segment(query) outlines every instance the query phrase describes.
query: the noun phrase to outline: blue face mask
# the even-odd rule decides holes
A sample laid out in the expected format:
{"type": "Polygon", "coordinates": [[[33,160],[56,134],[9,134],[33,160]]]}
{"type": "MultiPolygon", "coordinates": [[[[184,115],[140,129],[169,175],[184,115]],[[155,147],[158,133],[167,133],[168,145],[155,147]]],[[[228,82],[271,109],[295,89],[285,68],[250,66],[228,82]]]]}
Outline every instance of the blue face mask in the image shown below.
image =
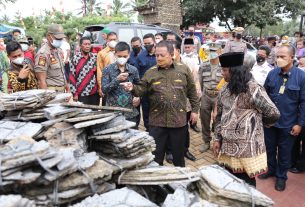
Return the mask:
{"type": "Polygon", "coordinates": [[[53,39],[52,43],[50,44],[54,47],[57,48],[61,47],[61,46],[63,42],[63,40],[59,40],[53,39]]]}
{"type": "Polygon", "coordinates": [[[209,59],[214,59],[218,58],[218,54],[215,52],[210,52],[209,57],[211,58],[209,59]]]}

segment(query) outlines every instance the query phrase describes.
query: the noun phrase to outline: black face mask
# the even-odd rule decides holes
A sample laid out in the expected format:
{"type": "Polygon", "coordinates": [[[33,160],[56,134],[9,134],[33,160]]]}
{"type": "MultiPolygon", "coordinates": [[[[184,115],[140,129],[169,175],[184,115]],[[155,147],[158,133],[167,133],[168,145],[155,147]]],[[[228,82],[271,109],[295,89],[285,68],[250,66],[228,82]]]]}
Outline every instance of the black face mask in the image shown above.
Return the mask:
{"type": "Polygon", "coordinates": [[[151,52],[154,46],[153,44],[149,45],[146,45],[144,46],[147,51],[147,52],[151,52]]]}
{"type": "Polygon", "coordinates": [[[265,58],[258,55],[257,54],[256,61],[257,59],[257,63],[261,63],[265,61],[265,58]]]}
{"type": "Polygon", "coordinates": [[[139,47],[133,47],[132,49],[135,54],[138,54],[140,52],[141,48],[139,47]]]}
{"type": "Polygon", "coordinates": [[[236,38],[239,39],[243,38],[242,37],[242,35],[240,34],[236,34],[236,38]]]}
{"type": "Polygon", "coordinates": [[[275,42],[271,45],[276,46],[276,42],[275,42]]]}
{"type": "Polygon", "coordinates": [[[190,36],[193,36],[194,34],[194,32],[189,32],[190,36]]]}

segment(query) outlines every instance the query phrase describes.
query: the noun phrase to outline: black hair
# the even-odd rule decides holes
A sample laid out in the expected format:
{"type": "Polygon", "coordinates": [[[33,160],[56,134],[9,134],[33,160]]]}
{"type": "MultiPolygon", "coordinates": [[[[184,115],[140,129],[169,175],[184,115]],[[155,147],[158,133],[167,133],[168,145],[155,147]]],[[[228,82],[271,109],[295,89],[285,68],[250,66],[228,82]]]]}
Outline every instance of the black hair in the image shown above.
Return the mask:
{"type": "Polygon", "coordinates": [[[231,74],[230,80],[227,86],[232,96],[233,95],[238,95],[241,93],[245,93],[247,92],[249,88],[248,83],[252,77],[250,70],[249,70],[244,66],[236,66],[234,67],[230,67],[229,70],[230,76],[231,74]]]}
{"type": "Polygon", "coordinates": [[[170,41],[171,44],[173,44],[174,48],[177,49],[181,50],[181,43],[177,41],[170,41]]]}
{"type": "Polygon", "coordinates": [[[175,40],[176,39],[176,35],[172,32],[168,32],[166,36],[166,37],[171,36],[175,36],[175,40]]]}
{"type": "Polygon", "coordinates": [[[141,44],[141,39],[138,37],[136,36],[131,39],[131,43],[138,41],[140,41],[141,44]]]}
{"type": "Polygon", "coordinates": [[[15,29],[12,31],[12,35],[13,34],[17,32],[21,34],[21,31],[19,29],[15,29]]]}
{"type": "Polygon", "coordinates": [[[294,33],[294,35],[299,34],[301,38],[302,36],[303,38],[303,32],[298,32],[298,31],[294,33]]]}
{"type": "Polygon", "coordinates": [[[31,36],[27,36],[27,38],[29,45],[33,45],[34,41],[34,40],[31,36]]]}
{"type": "Polygon", "coordinates": [[[157,33],[156,32],[155,37],[157,36],[161,36],[164,40],[163,34],[161,33],[157,33]]]}
{"type": "Polygon", "coordinates": [[[127,50],[129,54],[130,50],[130,47],[128,43],[121,41],[123,42],[118,42],[115,47],[115,52],[127,51],[125,50],[127,50]]]}
{"type": "Polygon", "coordinates": [[[21,45],[16,41],[11,41],[7,43],[6,48],[6,49],[8,56],[13,52],[19,49],[22,50],[21,45]]]}
{"type": "Polygon", "coordinates": [[[276,37],[275,36],[271,36],[267,38],[268,43],[270,41],[274,41],[272,40],[276,41],[276,37]]]}
{"type": "Polygon", "coordinates": [[[82,44],[85,40],[89,40],[91,44],[91,38],[87,36],[83,36],[85,37],[81,37],[79,41],[81,46],[82,44]]]}
{"type": "Polygon", "coordinates": [[[171,35],[176,35],[172,32],[168,32],[166,36],[171,35]]]}
{"type": "Polygon", "coordinates": [[[271,50],[267,45],[261,45],[261,47],[260,45],[258,49],[260,50],[264,50],[265,51],[267,56],[271,55],[270,54],[271,50]]]}
{"type": "Polygon", "coordinates": [[[166,47],[168,52],[171,54],[174,54],[174,48],[173,43],[174,42],[170,41],[163,40],[159,42],[156,46],[157,47],[166,47]]]}
{"type": "Polygon", "coordinates": [[[155,42],[155,36],[151,33],[147,33],[149,34],[145,34],[143,37],[143,40],[146,39],[150,38],[154,41],[152,42],[155,42]]]}
{"type": "Polygon", "coordinates": [[[115,36],[113,35],[117,36],[117,33],[113,32],[111,32],[107,34],[107,38],[110,36],[115,36]]]}

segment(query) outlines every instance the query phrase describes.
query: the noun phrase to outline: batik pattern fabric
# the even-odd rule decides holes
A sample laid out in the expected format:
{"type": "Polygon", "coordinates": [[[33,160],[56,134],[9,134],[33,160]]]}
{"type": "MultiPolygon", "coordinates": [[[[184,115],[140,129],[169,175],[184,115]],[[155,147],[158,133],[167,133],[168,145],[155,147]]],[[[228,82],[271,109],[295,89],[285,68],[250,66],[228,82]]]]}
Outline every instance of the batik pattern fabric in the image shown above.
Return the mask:
{"type": "Polygon", "coordinates": [[[34,89],[36,89],[38,88],[38,84],[33,68],[33,64],[30,59],[26,58],[25,57],[22,65],[20,65],[10,64],[9,69],[7,72],[8,78],[8,82],[6,86],[5,86],[7,89],[8,93],[22,91],[34,89]],[[25,65],[29,65],[27,66],[31,69],[30,70],[28,77],[24,79],[20,79],[19,76],[20,71],[24,66],[25,65]]]}
{"type": "Polygon", "coordinates": [[[253,80],[248,83],[249,88],[247,92],[239,94],[238,96],[232,95],[225,84],[218,97],[217,108],[217,115],[215,123],[215,131],[217,140],[221,141],[221,147],[219,159],[219,163],[233,170],[233,172],[246,172],[248,175],[253,177],[266,171],[267,167],[266,149],[264,139],[263,125],[271,125],[277,122],[280,115],[278,110],[267,94],[263,87],[253,80]]]}
{"type": "MultiPolygon", "coordinates": [[[[109,106],[119,107],[132,109],[134,111],[125,113],[124,114],[128,119],[133,118],[139,115],[139,113],[137,109],[133,106],[133,97],[134,97],[131,93],[124,90],[117,78],[117,77],[121,72],[119,68],[118,67],[117,63],[113,63],[104,68],[102,76],[102,89],[104,94],[105,92],[106,96],[106,105],[109,106]]],[[[139,74],[137,68],[131,65],[127,64],[126,64],[125,68],[125,72],[129,73],[127,81],[125,82],[130,82],[134,84],[138,84],[139,80],[139,74]]]]}
{"type": "Polygon", "coordinates": [[[80,52],[78,52],[72,59],[70,66],[70,73],[69,77],[70,83],[70,87],[71,91],[74,96],[88,96],[97,93],[97,88],[96,67],[96,62],[97,58],[96,54],[90,53],[89,54],[87,58],[80,52]]]}
{"type": "Polygon", "coordinates": [[[9,68],[9,60],[6,53],[4,51],[0,51],[0,84],[1,82],[0,88],[2,92],[7,93],[8,93],[7,89],[8,81],[8,75],[7,71],[9,68]]]}
{"type": "Polygon", "coordinates": [[[9,81],[9,88],[10,88],[12,92],[24,91],[26,90],[37,89],[38,87],[37,81],[33,71],[32,69],[29,73],[29,75],[27,78],[23,79],[18,78],[19,74],[19,72],[15,71],[8,71],[9,81]]]}

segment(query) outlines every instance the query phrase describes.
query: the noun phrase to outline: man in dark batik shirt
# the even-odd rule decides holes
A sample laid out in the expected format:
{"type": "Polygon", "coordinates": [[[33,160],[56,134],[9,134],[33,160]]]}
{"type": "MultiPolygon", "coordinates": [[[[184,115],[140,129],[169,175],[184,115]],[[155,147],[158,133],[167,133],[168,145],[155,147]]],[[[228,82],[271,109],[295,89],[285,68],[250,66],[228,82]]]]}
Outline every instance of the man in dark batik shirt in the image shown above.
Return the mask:
{"type": "Polygon", "coordinates": [[[113,106],[120,107],[129,108],[133,110],[133,112],[127,112],[124,114],[128,120],[138,123],[135,128],[137,128],[140,120],[139,113],[136,107],[138,107],[140,103],[140,99],[138,97],[134,97],[131,93],[124,90],[120,83],[125,82],[130,82],[136,84],[139,82],[139,76],[137,68],[127,63],[130,53],[130,49],[129,45],[125,42],[119,42],[115,48],[115,55],[117,60],[115,63],[111,64],[104,68],[102,76],[102,90],[106,95],[107,99],[106,100],[106,106],[113,106]]]}

